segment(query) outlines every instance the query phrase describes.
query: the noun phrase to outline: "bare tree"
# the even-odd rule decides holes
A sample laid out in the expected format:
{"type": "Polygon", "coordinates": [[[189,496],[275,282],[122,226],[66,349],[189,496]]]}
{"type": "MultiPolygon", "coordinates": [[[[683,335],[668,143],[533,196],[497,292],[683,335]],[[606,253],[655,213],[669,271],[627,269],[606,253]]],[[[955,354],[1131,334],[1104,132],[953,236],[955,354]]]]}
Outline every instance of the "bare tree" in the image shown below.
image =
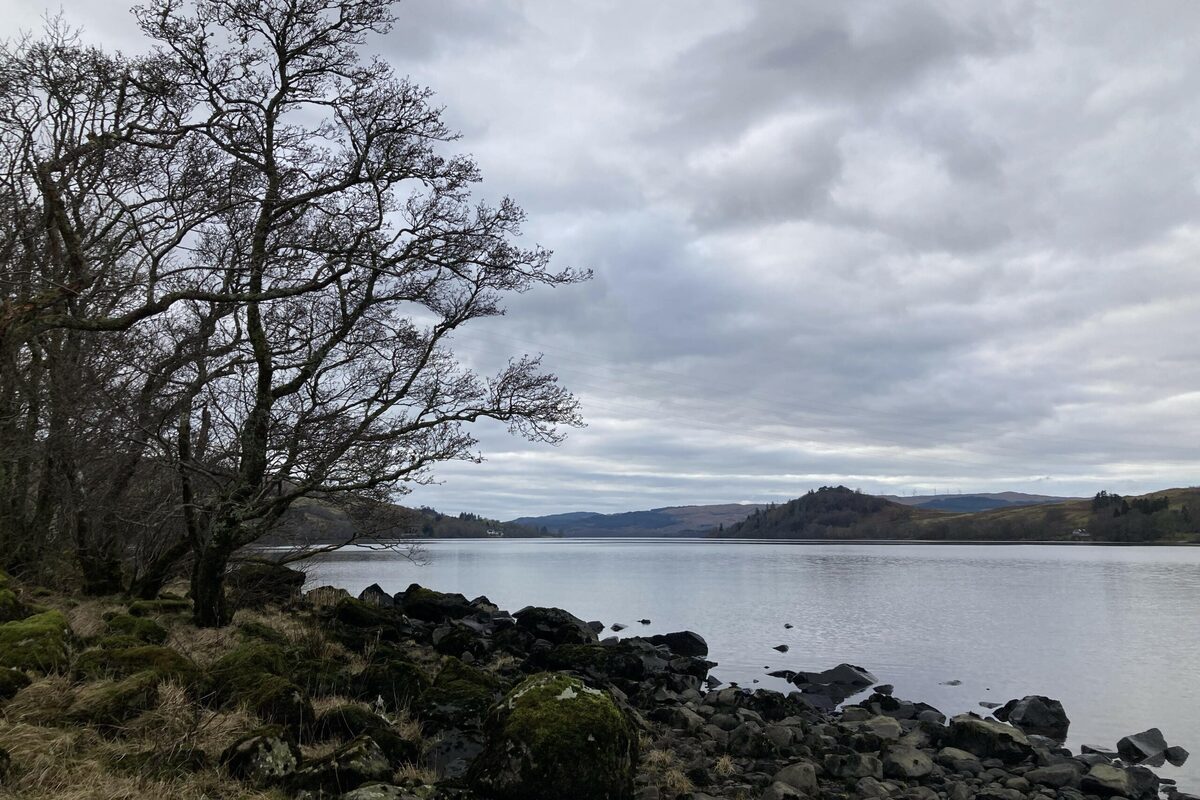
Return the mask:
{"type": "Polygon", "coordinates": [[[451,334],[474,319],[502,314],[501,296],[540,285],[567,285],[586,276],[570,271],[550,271],[548,251],[514,244],[524,214],[508,199],[494,207],[471,203],[468,190],[480,177],[470,158],[443,154],[453,139],[428,91],[397,77],[385,62],[358,57],[367,35],[386,32],[392,23],[388,0],[197,0],[186,7],[170,0],[158,0],[135,11],[144,30],[177,65],[178,90],[194,100],[194,132],[224,155],[224,210],[189,244],[194,264],[220,265],[223,283],[215,294],[240,299],[177,303],[161,336],[203,337],[205,344],[173,377],[184,412],[177,425],[157,431],[161,458],[172,459],[180,475],[181,507],[194,557],[192,588],[197,624],[222,625],[229,619],[222,586],[231,555],[265,536],[293,503],[304,496],[381,496],[427,477],[436,462],[476,457],[468,424],[490,417],[533,440],[557,442],[561,426],[579,424],[577,402],[529,357],[516,358],[490,379],[464,369],[448,346],[451,334]]]}

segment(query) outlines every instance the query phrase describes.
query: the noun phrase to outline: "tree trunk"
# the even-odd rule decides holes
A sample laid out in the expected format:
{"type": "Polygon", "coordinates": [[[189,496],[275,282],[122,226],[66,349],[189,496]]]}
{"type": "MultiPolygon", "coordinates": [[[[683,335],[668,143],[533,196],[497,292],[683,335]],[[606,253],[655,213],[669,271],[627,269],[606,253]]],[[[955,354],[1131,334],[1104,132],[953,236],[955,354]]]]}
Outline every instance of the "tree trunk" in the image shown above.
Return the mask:
{"type": "Polygon", "coordinates": [[[225,595],[225,576],[230,553],[228,548],[211,542],[207,547],[197,554],[192,576],[192,592],[194,621],[197,627],[222,627],[228,624],[230,620],[229,610],[225,595]]]}
{"type": "Polygon", "coordinates": [[[173,574],[179,563],[187,554],[190,549],[190,542],[185,538],[181,538],[142,568],[131,581],[127,594],[138,599],[153,599],[158,596],[166,582],[173,574]]]}

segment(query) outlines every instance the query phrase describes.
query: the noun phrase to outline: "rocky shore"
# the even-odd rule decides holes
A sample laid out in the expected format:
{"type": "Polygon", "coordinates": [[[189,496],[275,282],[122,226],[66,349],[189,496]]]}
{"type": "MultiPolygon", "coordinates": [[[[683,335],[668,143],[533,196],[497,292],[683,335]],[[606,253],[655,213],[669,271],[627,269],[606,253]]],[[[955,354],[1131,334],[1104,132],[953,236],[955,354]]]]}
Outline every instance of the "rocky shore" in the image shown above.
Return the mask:
{"type": "Polygon", "coordinates": [[[864,668],[844,663],[820,672],[780,673],[797,688],[790,692],[719,685],[703,637],[693,632],[618,638],[597,622],[584,622],[563,609],[528,607],[510,614],[490,602],[413,586],[394,596],[373,585],[356,598],[329,586],[299,594],[302,576],[276,570],[233,581],[241,609],[232,628],[217,634],[191,628],[182,598],[88,607],[50,598],[21,598],[0,584],[0,723],[0,796],[58,797],[84,760],[60,762],[65,778],[56,785],[44,749],[89,742],[92,768],[119,776],[121,790],[77,797],[252,797],[363,800],[761,800],[904,797],[919,800],[1155,800],[1196,800],[1158,777],[1148,764],[1181,763],[1187,751],[1169,746],[1155,729],[1074,755],[1061,745],[1070,723],[1060,703],[1038,696],[1013,699],[987,719],[969,714],[949,719],[930,705],[899,699],[864,668]],[[164,705],[192,721],[173,732],[164,705]]]}

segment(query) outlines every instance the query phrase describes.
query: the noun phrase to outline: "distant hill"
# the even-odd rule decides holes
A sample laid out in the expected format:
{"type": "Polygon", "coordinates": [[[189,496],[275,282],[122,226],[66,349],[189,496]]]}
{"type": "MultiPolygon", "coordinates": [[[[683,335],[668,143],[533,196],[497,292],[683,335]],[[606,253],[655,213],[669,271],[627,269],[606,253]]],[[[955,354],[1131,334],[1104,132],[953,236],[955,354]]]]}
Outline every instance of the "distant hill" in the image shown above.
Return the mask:
{"type": "Polygon", "coordinates": [[[1007,508],[1024,506],[1052,504],[1079,500],[1083,498],[1047,496],[1013,492],[997,493],[947,494],[905,496],[883,495],[884,499],[897,503],[921,508],[950,511],[969,512],[985,511],[997,508],[1007,508]]]}
{"type": "Polygon", "coordinates": [[[715,530],[737,524],[756,511],[767,506],[752,504],[724,504],[716,505],[664,507],[649,510],[607,514],[595,512],[572,512],[545,516],[516,518],[513,523],[572,538],[585,537],[675,537],[704,536],[715,530]]]}
{"type": "Polygon", "coordinates": [[[756,512],[741,523],[714,535],[735,538],[846,540],[863,539],[907,539],[965,541],[1043,541],[1066,540],[1113,542],[1200,542],[1200,488],[1170,489],[1134,498],[1101,492],[1093,498],[1034,504],[1014,504],[989,510],[949,511],[899,503],[892,499],[862,494],[842,486],[821,488],[797,499],[756,512]]]}
{"type": "Polygon", "coordinates": [[[292,506],[268,541],[308,543],[345,541],[357,532],[370,538],[382,540],[413,539],[489,538],[489,531],[501,532],[503,538],[530,538],[555,536],[553,532],[512,522],[502,522],[469,513],[454,515],[443,514],[429,507],[413,508],[392,504],[376,504],[367,509],[347,509],[306,497],[292,506]]]}

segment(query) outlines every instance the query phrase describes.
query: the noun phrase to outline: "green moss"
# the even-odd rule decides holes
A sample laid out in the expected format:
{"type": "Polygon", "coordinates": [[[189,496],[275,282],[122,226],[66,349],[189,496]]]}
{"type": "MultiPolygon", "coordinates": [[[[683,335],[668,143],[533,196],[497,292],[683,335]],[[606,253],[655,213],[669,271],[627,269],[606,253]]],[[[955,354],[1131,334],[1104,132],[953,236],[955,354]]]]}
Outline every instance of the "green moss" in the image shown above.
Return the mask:
{"type": "Polygon", "coordinates": [[[70,631],[67,621],[61,612],[49,611],[20,620],[0,624],[0,666],[30,671],[47,672],[63,668],[67,663],[70,631]]]}
{"type": "Polygon", "coordinates": [[[281,646],[260,641],[251,640],[239,644],[216,661],[211,668],[212,675],[219,680],[239,674],[262,672],[278,675],[286,674],[290,665],[288,655],[281,646]]]}
{"type": "Polygon", "coordinates": [[[495,701],[500,687],[499,682],[491,674],[472,667],[454,657],[447,661],[429,689],[421,697],[420,707],[424,716],[435,717],[481,717],[495,701]]]}
{"type": "Polygon", "coordinates": [[[106,620],[107,629],[111,634],[131,637],[141,642],[151,644],[163,644],[169,636],[167,629],[152,619],[124,614],[115,614],[106,620]]]}
{"type": "Polygon", "coordinates": [[[129,613],[136,617],[143,617],[167,614],[176,614],[187,613],[191,611],[191,603],[187,600],[166,597],[154,600],[139,600],[129,604],[129,613]]]}
{"type": "Polygon", "coordinates": [[[25,673],[18,670],[7,668],[0,668],[0,701],[5,701],[15,696],[19,691],[27,686],[31,683],[30,679],[25,673]]]}
{"type": "Polygon", "coordinates": [[[157,699],[157,689],[162,676],[152,672],[141,672],[116,682],[106,681],[86,686],[77,693],[68,711],[68,719],[78,724],[89,724],[105,727],[116,727],[152,707],[157,699]]]}
{"type": "Polygon", "coordinates": [[[319,716],[314,727],[314,733],[317,740],[335,739],[341,741],[347,741],[364,734],[371,736],[395,766],[408,762],[415,762],[420,754],[420,743],[403,738],[386,719],[359,706],[345,705],[330,709],[319,716]]]}
{"type": "Polygon", "coordinates": [[[18,599],[14,590],[5,586],[0,583],[0,622],[4,622],[21,619],[26,616],[26,609],[18,599]]]}
{"type": "Polygon", "coordinates": [[[315,716],[309,699],[300,688],[287,678],[262,672],[241,674],[225,682],[222,687],[222,695],[226,705],[244,707],[254,712],[264,721],[282,726],[294,736],[300,737],[312,724],[315,716]]]}
{"type": "Polygon", "coordinates": [[[79,656],[74,666],[75,675],[82,679],[93,679],[101,677],[124,677],[147,671],[155,674],[162,678],[173,678],[189,684],[195,681],[199,673],[198,669],[192,661],[171,648],[155,645],[144,645],[133,638],[134,646],[129,646],[130,637],[121,636],[103,639],[100,646],[86,651],[79,656]]]}
{"type": "Polygon", "coordinates": [[[471,768],[470,779],[481,793],[502,800],[550,800],[567,796],[581,800],[623,800],[632,796],[637,738],[632,726],[606,693],[586,686],[581,680],[564,674],[542,673],[528,678],[506,696],[490,716],[486,748],[471,768]]]}
{"type": "Polygon", "coordinates": [[[238,623],[238,633],[249,639],[259,639],[268,643],[282,646],[288,644],[288,639],[283,633],[260,622],[250,621],[238,623]]]}
{"type": "Polygon", "coordinates": [[[353,697],[372,703],[381,698],[386,706],[394,710],[406,708],[420,697],[431,686],[428,677],[415,665],[409,662],[397,659],[370,664],[363,672],[353,678],[353,697]]]}

